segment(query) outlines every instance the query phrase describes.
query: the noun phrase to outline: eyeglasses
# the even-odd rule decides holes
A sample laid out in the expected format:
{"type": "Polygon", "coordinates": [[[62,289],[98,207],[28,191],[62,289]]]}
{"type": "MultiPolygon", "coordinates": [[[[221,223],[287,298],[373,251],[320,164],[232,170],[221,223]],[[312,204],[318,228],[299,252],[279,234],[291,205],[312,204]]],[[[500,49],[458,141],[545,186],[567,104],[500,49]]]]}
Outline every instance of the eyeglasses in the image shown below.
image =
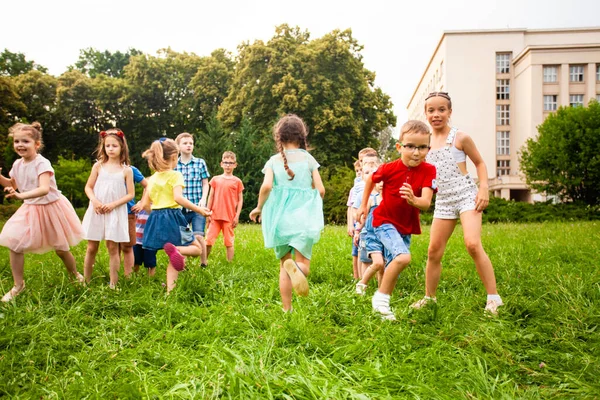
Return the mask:
{"type": "Polygon", "coordinates": [[[235,165],[236,163],[237,162],[224,161],[220,162],[225,165],[235,165]]]}
{"type": "Polygon", "coordinates": [[[423,152],[429,150],[431,146],[427,145],[423,145],[417,146],[410,144],[406,144],[408,145],[402,145],[404,148],[411,152],[413,152],[416,150],[420,151],[418,152],[423,152]]]}

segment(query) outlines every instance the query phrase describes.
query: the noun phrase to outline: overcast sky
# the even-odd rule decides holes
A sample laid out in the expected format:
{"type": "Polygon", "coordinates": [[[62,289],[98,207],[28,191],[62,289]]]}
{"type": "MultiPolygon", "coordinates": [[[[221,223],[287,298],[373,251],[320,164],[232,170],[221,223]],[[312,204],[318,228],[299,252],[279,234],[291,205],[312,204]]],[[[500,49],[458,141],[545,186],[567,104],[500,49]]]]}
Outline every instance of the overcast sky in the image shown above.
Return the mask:
{"type": "Polygon", "coordinates": [[[52,75],[59,75],[77,61],[80,49],[91,47],[101,50],[122,51],[134,48],[150,54],[168,46],[177,51],[192,52],[202,56],[209,55],[214,49],[224,48],[235,53],[237,45],[244,41],[267,40],[273,36],[275,26],[285,23],[308,30],[315,39],[335,29],[352,29],[353,35],[364,47],[363,54],[366,67],[377,73],[376,85],[391,96],[400,124],[406,119],[406,106],[444,30],[522,28],[533,29],[600,26],[600,0],[512,0],[496,1],[480,0],[414,1],[393,0],[333,1],[324,0],[284,1],[267,0],[159,1],[140,1],[120,0],[88,1],[46,0],[40,1],[14,0],[0,4],[0,49],[25,53],[27,58],[47,67],[52,75]]]}

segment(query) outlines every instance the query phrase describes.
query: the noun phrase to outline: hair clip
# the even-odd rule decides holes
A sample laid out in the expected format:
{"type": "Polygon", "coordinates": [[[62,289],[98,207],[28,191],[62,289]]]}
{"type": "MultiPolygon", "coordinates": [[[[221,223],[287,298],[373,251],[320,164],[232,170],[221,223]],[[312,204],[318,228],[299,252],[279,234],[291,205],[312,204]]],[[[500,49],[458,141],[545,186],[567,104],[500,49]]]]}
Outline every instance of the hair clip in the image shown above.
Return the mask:
{"type": "Polygon", "coordinates": [[[116,135],[120,137],[122,139],[124,139],[124,133],[120,130],[116,132],[116,135]]]}
{"type": "Polygon", "coordinates": [[[101,137],[103,138],[107,135],[106,131],[101,131],[100,134],[101,137]]]}
{"type": "Polygon", "coordinates": [[[167,139],[167,137],[160,137],[162,138],[158,139],[160,143],[164,143],[167,139]]]}
{"type": "Polygon", "coordinates": [[[116,132],[112,132],[108,133],[105,131],[101,131],[100,134],[101,137],[104,138],[108,135],[115,135],[121,138],[122,139],[124,139],[124,133],[120,130],[116,132]]]}

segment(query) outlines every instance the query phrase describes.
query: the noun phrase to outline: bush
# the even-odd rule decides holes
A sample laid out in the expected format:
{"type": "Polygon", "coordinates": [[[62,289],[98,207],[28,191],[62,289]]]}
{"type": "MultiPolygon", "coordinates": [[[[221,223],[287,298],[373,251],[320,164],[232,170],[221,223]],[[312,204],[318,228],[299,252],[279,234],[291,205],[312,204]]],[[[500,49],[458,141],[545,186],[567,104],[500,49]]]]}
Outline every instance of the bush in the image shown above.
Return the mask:
{"type": "Polygon", "coordinates": [[[322,167],[320,171],[326,192],[323,203],[325,224],[345,224],[347,219],[347,202],[348,194],[354,182],[355,174],[353,169],[343,166],[322,167]]]}
{"type": "Polygon", "coordinates": [[[565,203],[553,204],[550,202],[540,202],[532,204],[522,202],[508,201],[501,198],[494,197],[490,199],[490,203],[483,216],[483,221],[492,223],[501,222],[542,222],[546,221],[559,222],[586,220],[600,220],[600,206],[593,206],[582,203],[565,203]]]}

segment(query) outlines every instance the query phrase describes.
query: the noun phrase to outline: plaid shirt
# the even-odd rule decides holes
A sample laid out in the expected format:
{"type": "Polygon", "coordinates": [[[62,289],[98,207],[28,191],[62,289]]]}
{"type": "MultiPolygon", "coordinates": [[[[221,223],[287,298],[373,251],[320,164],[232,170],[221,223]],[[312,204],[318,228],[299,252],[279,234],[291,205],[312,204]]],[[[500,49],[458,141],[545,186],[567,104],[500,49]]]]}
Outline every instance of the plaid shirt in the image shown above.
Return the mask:
{"type": "Polygon", "coordinates": [[[181,158],[179,158],[176,169],[176,171],[181,172],[184,178],[185,185],[183,192],[184,197],[196,205],[200,203],[203,194],[202,181],[204,179],[208,179],[210,176],[208,172],[206,164],[203,159],[192,156],[192,158],[189,163],[185,164],[181,162],[181,158]]]}

